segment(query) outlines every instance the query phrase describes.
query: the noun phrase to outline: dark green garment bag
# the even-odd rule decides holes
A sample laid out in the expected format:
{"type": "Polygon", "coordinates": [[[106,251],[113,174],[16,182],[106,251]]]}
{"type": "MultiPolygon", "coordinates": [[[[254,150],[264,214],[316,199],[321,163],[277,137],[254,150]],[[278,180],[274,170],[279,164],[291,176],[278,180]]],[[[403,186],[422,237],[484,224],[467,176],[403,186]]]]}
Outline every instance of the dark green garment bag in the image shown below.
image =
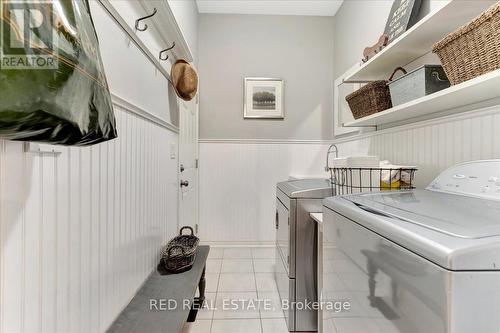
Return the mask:
{"type": "Polygon", "coordinates": [[[87,0],[17,1],[1,0],[0,106],[0,138],[13,140],[42,142],[66,145],[91,145],[117,137],[115,121],[110,95],[99,51],[98,41],[87,0]]]}

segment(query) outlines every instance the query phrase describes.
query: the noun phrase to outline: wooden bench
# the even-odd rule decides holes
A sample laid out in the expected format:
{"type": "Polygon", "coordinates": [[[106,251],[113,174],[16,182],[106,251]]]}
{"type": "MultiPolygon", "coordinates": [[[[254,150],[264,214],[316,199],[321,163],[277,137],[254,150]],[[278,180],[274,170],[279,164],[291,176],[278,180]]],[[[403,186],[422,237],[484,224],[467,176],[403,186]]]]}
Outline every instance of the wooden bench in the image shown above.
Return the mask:
{"type": "Polygon", "coordinates": [[[149,332],[154,333],[159,332],[174,333],[181,332],[185,323],[194,321],[200,304],[203,304],[205,288],[205,266],[209,251],[209,246],[199,246],[195,262],[191,270],[178,274],[171,274],[165,271],[160,265],[147,279],[137,293],[107,331],[111,333],[130,333],[134,332],[141,333],[149,332]],[[199,288],[199,297],[194,296],[199,288]]]}

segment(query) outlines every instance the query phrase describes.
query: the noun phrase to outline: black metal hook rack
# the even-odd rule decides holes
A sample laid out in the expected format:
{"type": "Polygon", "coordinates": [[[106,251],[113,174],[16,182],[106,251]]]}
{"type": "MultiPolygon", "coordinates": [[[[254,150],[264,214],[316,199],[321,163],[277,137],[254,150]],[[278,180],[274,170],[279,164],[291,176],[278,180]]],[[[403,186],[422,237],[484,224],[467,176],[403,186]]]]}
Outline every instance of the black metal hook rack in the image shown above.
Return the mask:
{"type": "Polygon", "coordinates": [[[140,27],[140,22],[144,20],[152,17],[157,13],[157,9],[155,8],[154,8],[153,13],[149,15],[142,17],[136,20],[135,27],[136,30],[141,31],[145,31],[148,29],[148,25],[146,24],[145,23],[143,28],[140,27]]]}
{"type": "Polygon", "coordinates": [[[169,57],[167,53],[166,57],[165,57],[162,55],[169,51],[173,49],[175,46],[176,45],[175,42],[173,42],[171,47],[165,49],[161,51],[160,51],[159,55],[159,59],[164,61],[168,60],[169,57]]]}
{"type": "Polygon", "coordinates": [[[112,5],[109,0],[98,0],[99,3],[103,8],[109,15],[119,26],[122,30],[154,66],[158,72],[162,74],[171,85],[172,83],[170,75],[164,67],[158,60],[149,50],[148,48],[116,10],[112,5]]]}

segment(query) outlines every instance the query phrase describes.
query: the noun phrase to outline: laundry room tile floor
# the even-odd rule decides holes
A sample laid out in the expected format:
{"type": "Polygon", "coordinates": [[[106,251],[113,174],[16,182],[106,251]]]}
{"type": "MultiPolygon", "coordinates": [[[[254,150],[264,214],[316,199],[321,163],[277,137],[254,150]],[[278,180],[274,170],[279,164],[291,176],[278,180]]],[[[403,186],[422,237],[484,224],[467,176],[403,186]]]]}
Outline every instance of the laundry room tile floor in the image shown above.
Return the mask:
{"type": "Polygon", "coordinates": [[[273,273],[275,249],[271,247],[250,248],[240,247],[212,247],[207,261],[206,274],[207,283],[206,292],[207,306],[199,311],[196,322],[186,324],[182,333],[288,333],[273,273]],[[249,304],[253,299],[253,305],[249,304]]]}

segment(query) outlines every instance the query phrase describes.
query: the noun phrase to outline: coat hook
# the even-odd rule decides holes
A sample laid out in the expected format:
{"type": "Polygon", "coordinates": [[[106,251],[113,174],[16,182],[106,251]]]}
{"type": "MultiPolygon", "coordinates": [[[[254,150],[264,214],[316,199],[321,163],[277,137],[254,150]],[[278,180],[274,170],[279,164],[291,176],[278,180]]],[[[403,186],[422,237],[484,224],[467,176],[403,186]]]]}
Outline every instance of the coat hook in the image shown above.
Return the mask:
{"type": "Polygon", "coordinates": [[[159,59],[164,61],[168,59],[169,57],[167,54],[166,57],[161,56],[166,52],[173,49],[175,46],[176,45],[174,41],[172,45],[172,46],[168,48],[161,51],[160,51],[159,55],[159,59]]]}
{"type": "Polygon", "coordinates": [[[153,17],[157,12],[157,10],[155,7],[154,10],[152,14],[145,16],[136,20],[135,26],[136,30],[141,31],[146,31],[148,29],[148,25],[146,24],[144,24],[144,28],[140,28],[139,25],[140,22],[145,19],[153,17]]]}

